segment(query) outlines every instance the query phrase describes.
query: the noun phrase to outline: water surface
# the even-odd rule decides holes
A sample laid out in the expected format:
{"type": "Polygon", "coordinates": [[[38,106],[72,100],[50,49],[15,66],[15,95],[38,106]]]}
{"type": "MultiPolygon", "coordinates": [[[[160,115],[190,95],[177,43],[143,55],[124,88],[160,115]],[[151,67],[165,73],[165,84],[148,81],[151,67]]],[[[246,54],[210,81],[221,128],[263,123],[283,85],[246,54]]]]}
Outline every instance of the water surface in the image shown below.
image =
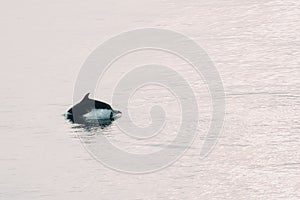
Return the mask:
{"type": "MultiPolygon", "coordinates": [[[[299,79],[300,47],[300,6],[297,0],[203,1],[111,1],[37,1],[32,0],[24,2],[4,2],[0,8],[1,42],[1,100],[0,115],[1,119],[0,158],[0,199],[145,199],[300,199],[299,121],[300,107],[300,83],[299,79]],[[121,133],[116,122],[102,130],[90,131],[76,126],[63,119],[62,115],[72,104],[73,87],[82,64],[87,57],[99,44],[112,36],[124,31],[142,27],[166,28],[180,32],[190,37],[203,47],[215,64],[223,81],[226,95],[226,118],[222,133],[218,143],[210,155],[203,160],[199,158],[202,142],[209,124],[211,105],[205,83],[183,64],[165,55],[160,55],[160,61],[177,69],[183,76],[187,77],[197,97],[201,116],[198,129],[199,134],[192,146],[181,159],[169,167],[154,173],[139,175],[132,175],[118,172],[105,167],[94,159],[84,148],[77,135],[84,135],[87,143],[91,143],[97,138],[97,134],[104,134],[117,146],[132,153],[146,153],[163,148],[174,137],[179,118],[176,100],[169,98],[169,93],[158,86],[146,87],[139,91],[129,104],[132,116],[138,126],[146,126],[149,122],[149,106],[155,104],[165,106],[168,112],[169,125],[163,134],[147,142],[136,141],[121,133]]],[[[123,73],[124,66],[131,66],[135,63],[151,61],[156,52],[150,52],[126,58],[115,65],[117,71],[94,92],[95,97],[109,102],[111,89],[108,85],[123,73]]]]}

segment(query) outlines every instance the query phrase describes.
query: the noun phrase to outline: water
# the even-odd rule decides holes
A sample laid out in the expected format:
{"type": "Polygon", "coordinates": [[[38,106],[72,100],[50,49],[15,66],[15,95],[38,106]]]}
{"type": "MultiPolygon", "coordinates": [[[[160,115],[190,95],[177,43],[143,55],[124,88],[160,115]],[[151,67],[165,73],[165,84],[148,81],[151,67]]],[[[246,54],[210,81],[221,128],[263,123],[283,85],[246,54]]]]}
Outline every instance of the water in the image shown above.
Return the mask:
{"type": "MultiPolygon", "coordinates": [[[[1,30],[1,100],[0,115],[1,119],[0,158],[0,199],[175,199],[300,199],[299,117],[300,103],[299,58],[300,6],[298,1],[292,0],[239,1],[235,0],[223,1],[139,1],[135,0],[120,2],[90,0],[77,2],[71,1],[46,1],[7,2],[1,6],[0,18],[1,30]],[[223,81],[226,95],[226,119],[220,139],[211,154],[205,159],[199,158],[203,137],[208,128],[211,106],[204,81],[196,76],[181,63],[164,54],[160,62],[169,64],[188,78],[197,98],[201,115],[198,130],[199,134],[192,146],[178,161],[168,168],[149,174],[134,175],[118,172],[105,167],[94,159],[85,149],[77,136],[82,134],[90,145],[98,138],[92,132],[75,126],[63,119],[62,114],[71,106],[74,84],[82,64],[89,54],[103,41],[123,31],[141,27],[166,28],[180,32],[190,37],[203,47],[215,64],[223,81]]],[[[150,120],[148,105],[159,104],[166,107],[169,121],[165,133],[147,142],[133,140],[119,131],[116,123],[96,132],[104,135],[121,148],[134,153],[147,153],[161,148],[174,138],[179,119],[176,100],[169,99],[169,92],[157,86],[143,88],[128,105],[137,125],[146,127],[150,120]]],[[[132,66],[136,62],[146,62],[147,54],[150,61],[157,52],[150,52],[137,56],[130,56],[117,64],[111,80],[102,80],[107,84],[99,84],[94,96],[109,102],[111,88],[107,86],[110,82],[114,82],[123,71],[122,65],[132,66]]]]}

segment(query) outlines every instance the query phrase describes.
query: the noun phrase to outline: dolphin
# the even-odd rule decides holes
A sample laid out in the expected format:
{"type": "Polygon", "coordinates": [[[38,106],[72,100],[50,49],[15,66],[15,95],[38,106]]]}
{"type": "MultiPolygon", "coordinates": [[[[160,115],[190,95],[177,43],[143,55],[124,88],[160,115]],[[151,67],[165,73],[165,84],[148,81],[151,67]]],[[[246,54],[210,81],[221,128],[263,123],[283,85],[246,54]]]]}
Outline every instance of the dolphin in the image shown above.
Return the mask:
{"type": "Polygon", "coordinates": [[[65,115],[66,118],[75,123],[81,123],[86,122],[90,120],[105,120],[112,121],[116,119],[121,117],[122,114],[121,111],[115,110],[108,104],[107,103],[92,99],[88,98],[90,93],[87,93],[81,101],[69,109],[65,115]]]}

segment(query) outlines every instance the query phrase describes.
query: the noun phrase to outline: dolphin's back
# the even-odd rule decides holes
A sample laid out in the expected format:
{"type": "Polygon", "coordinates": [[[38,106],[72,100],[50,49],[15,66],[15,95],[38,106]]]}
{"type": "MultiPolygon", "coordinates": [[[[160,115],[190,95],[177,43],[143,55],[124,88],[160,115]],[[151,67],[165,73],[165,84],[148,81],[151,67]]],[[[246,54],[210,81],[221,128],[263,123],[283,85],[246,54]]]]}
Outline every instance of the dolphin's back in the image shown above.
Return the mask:
{"type": "Polygon", "coordinates": [[[92,111],[94,109],[105,109],[112,110],[112,108],[109,104],[99,101],[91,99],[88,97],[89,93],[82,99],[82,101],[75,105],[71,108],[68,111],[68,113],[75,115],[83,115],[87,113],[92,111]]]}
{"type": "Polygon", "coordinates": [[[67,119],[71,120],[73,122],[79,123],[84,122],[91,119],[94,120],[107,120],[105,119],[113,120],[118,118],[121,116],[121,112],[116,110],[113,110],[111,106],[107,103],[92,99],[89,98],[89,93],[85,95],[85,96],[82,100],[67,111],[66,115],[65,115],[67,119]]]}
{"type": "Polygon", "coordinates": [[[112,110],[111,106],[108,104],[100,101],[94,100],[93,104],[94,102],[94,108],[97,109],[105,109],[112,110]]]}

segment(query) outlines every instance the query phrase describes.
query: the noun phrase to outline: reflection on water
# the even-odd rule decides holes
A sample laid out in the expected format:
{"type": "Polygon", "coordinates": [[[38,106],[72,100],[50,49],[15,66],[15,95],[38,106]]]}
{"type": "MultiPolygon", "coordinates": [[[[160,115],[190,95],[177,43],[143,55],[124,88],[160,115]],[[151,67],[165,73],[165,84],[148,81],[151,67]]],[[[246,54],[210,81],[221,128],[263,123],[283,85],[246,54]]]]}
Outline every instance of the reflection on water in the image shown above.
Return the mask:
{"type": "MultiPolygon", "coordinates": [[[[89,120],[85,120],[79,121],[82,123],[78,123],[78,120],[76,125],[76,122],[72,128],[79,128],[84,129],[89,132],[99,129],[103,129],[108,126],[111,125],[114,120],[104,120],[98,119],[100,120],[95,119],[91,119],[89,120]]],[[[73,123],[72,120],[69,120],[69,121],[73,123]]]]}

